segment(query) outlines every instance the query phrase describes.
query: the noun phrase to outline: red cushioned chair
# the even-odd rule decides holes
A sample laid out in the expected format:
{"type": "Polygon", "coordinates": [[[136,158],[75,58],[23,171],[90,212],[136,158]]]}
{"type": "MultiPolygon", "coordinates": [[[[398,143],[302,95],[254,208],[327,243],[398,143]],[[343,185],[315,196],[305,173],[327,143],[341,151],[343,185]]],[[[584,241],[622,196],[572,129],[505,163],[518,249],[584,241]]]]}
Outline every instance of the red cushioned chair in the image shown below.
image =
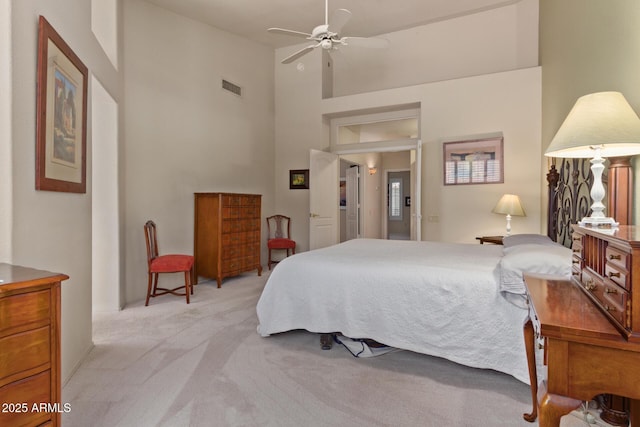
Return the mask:
{"type": "Polygon", "coordinates": [[[295,254],[296,242],[290,238],[290,218],[283,215],[274,215],[266,218],[267,222],[268,234],[267,246],[268,248],[268,268],[271,269],[271,265],[280,262],[272,259],[272,250],[286,250],[286,256],[289,257],[289,250],[291,250],[293,255],[295,254]]]}
{"type": "Polygon", "coordinates": [[[193,292],[193,275],[194,257],[190,255],[175,254],[159,255],[156,230],[156,226],[154,222],[149,219],[144,226],[147,252],[148,270],[148,288],[145,305],[148,306],[149,298],[158,296],[170,293],[176,295],[186,295],[186,303],[190,303],[189,297],[193,292]],[[184,271],[185,285],[170,289],[157,287],[158,277],[159,273],[175,273],[184,271]],[[177,292],[184,288],[184,293],[177,292]],[[163,292],[157,292],[158,290],[163,292]]]}

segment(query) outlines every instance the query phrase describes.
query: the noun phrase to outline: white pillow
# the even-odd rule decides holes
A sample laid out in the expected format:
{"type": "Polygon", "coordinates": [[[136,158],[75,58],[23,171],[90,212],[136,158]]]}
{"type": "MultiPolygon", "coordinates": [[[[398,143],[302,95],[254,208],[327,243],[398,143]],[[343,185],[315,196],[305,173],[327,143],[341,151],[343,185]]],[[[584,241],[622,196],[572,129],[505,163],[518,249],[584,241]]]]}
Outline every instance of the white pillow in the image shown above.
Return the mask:
{"type": "Polygon", "coordinates": [[[514,299],[521,300],[525,293],[523,273],[533,273],[566,279],[571,277],[572,261],[572,250],[554,242],[551,244],[520,244],[504,250],[500,263],[500,292],[510,301],[522,306],[522,301],[514,302],[514,299]],[[522,297],[516,299],[514,294],[522,297]]]}
{"type": "Polygon", "coordinates": [[[503,247],[508,248],[515,246],[525,244],[531,244],[552,245],[556,244],[548,236],[537,234],[516,234],[503,237],[503,247]]]}

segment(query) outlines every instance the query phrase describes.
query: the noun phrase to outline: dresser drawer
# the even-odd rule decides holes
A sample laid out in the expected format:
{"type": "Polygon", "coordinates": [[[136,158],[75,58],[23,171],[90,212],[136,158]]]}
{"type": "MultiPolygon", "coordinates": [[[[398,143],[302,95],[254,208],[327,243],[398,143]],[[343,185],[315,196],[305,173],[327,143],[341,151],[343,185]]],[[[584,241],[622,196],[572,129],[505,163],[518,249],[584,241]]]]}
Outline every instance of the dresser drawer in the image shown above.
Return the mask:
{"type": "Polygon", "coordinates": [[[600,303],[601,307],[617,321],[623,328],[627,328],[630,326],[627,321],[626,310],[627,302],[629,295],[626,291],[615,284],[605,280],[602,286],[598,287],[593,293],[600,303]]]}
{"type": "Polygon", "coordinates": [[[580,283],[585,289],[591,293],[598,290],[602,291],[603,283],[602,278],[594,272],[586,268],[582,270],[581,280],[580,283]]]}
{"type": "Polygon", "coordinates": [[[622,269],[618,266],[608,262],[605,266],[605,272],[604,276],[625,289],[630,290],[631,286],[628,274],[627,274],[625,269],[622,269]]]}
{"type": "Polygon", "coordinates": [[[259,197],[252,195],[245,195],[241,196],[240,204],[243,206],[248,206],[259,207],[260,205],[260,197],[259,197]]]}
{"type": "Polygon", "coordinates": [[[607,313],[621,328],[628,329],[630,326],[630,320],[626,313],[627,302],[629,298],[629,294],[627,291],[611,281],[606,279],[602,279],[596,274],[588,269],[584,269],[582,275],[582,285],[596,301],[596,305],[603,311],[607,313]]]}
{"type": "Polygon", "coordinates": [[[243,269],[243,258],[235,258],[233,259],[223,259],[221,262],[221,266],[222,274],[227,274],[239,272],[243,269]]]}
{"type": "Polygon", "coordinates": [[[224,219],[222,222],[222,233],[237,233],[242,231],[243,229],[243,220],[237,219],[224,219]]]}
{"type": "Polygon", "coordinates": [[[51,316],[50,309],[50,290],[44,290],[42,291],[32,292],[10,296],[5,298],[0,298],[0,336],[28,330],[38,326],[49,325],[51,316]]]}
{"type": "Polygon", "coordinates": [[[45,412],[31,411],[32,405],[43,403],[51,403],[51,378],[50,371],[46,371],[39,374],[11,383],[0,388],[0,402],[8,404],[15,404],[20,405],[17,410],[6,412],[0,411],[0,426],[36,426],[45,423],[53,417],[53,413],[45,412]],[[23,412],[22,409],[28,409],[23,412]]]}
{"type": "Polygon", "coordinates": [[[8,336],[0,339],[0,346],[3,350],[0,354],[0,385],[3,381],[2,380],[15,374],[40,367],[40,370],[49,368],[50,358],[50,328],[46,326],[37,329],[8,336]]]}
{"type": "Polygon", "coordinates": [[[235,219],[239,218],[241,213],[241,207],[226,206],[222,208],[222,218],[225,219],[235,219]]]}
{"type": "Polygon", "coordinates": [[[240,215],[243,218],[259,218],[260,214],[260,207],[258,206],[246,206],[241,208],[240,215]]]}
{"type": "Polygon", "coordinates": [[[613,265],[620,270],[627,271],[629,270],[629,254],[615,248],[608,246],[606,250],[606,260],[607,264],[613,265]]]}
{"type": "Polygon", "coordinates": [[[240,206],[241,204],[242,196],[235,194],[223,194],[222,197],[222,205],[225,206],[240,206]]]}
{"type": "Polygon", "coordinates": [[[225,260],[229,260],[241,257],[242,256],[244,252],[244,248],[242,244],[238,244],[236,245],[226,245],[222,250],[222,259],[225,260]]]}

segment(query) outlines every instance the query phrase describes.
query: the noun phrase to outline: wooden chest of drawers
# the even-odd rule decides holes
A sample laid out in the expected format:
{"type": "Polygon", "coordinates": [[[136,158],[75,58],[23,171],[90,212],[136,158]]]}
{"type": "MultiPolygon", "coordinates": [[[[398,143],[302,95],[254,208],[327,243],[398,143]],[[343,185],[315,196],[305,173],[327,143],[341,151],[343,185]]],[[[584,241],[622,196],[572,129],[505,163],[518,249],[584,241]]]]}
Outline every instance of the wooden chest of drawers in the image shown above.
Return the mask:
{"type": "Polygon", "coordinates": [[[60,425],[61,402],[60,357],[60,282],[69,278],[65,275],[0,263],[0,345],[0,404],[3,405],[0,412],[0,426],[16,426],[39,425],[56,426],[60,425]]]}
{"type": "Polygon", "coordinates": [[[260,276],[262,271],[260,260],[261,226],[261,195],[230,193],[195,193],[194,247],[196,284],[199,276],[217,279],[217,286],[221,286],[222,279],[256,269],[260,276]]]}
{"type": "Polygon", "coordinates": [[[597,305],[628,341],[640,342],[640,261],[640,230],[634,226],[621,226],[615,229],[602,229],[574,226],[572,239],[573,261],[573,276],[597,305]]]}

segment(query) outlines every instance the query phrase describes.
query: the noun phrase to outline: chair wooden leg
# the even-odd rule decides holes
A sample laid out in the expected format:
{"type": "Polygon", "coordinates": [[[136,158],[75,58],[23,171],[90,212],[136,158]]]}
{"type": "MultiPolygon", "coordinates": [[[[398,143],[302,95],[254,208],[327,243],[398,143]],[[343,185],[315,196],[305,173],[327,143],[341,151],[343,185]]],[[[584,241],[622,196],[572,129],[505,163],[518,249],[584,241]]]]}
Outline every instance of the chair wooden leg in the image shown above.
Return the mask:
{"type": "Polygon", "coordinates": [[[146,299],[145,306],[148,306],[152,287],[152,273],[148,273],[148,287],[146,299]]]}
{"type": "Polygon", "coordinates": [[[157,287],[159,274],[157,273],[153,273],[153,285],[152,296],[155,297],[157,292],[157,287]]]}
{"type": "Polygon", "coordinates": [[[195,270],[194,267],[192,267],[189,273],[190,273],[191,287],[190,285],[191,291],[192,296],[194,292],[194,285],[197,284],[195,278],[195,273],[194,275],[195,270]]]}
{"type": "Polygon", "coordinates": [[[271,256],[271,249],[269,249],[268,252],[268,269],[271,270],[272,259],[271,256]]]}
{"type": "Polygon", "coordinates": [[[191,273],[190,271],[186,271],[184,272],[185,280],[185,289],[186,301],[188,305],[190,302],[190,298],[191,290],[190,279],[191,273]]]}

